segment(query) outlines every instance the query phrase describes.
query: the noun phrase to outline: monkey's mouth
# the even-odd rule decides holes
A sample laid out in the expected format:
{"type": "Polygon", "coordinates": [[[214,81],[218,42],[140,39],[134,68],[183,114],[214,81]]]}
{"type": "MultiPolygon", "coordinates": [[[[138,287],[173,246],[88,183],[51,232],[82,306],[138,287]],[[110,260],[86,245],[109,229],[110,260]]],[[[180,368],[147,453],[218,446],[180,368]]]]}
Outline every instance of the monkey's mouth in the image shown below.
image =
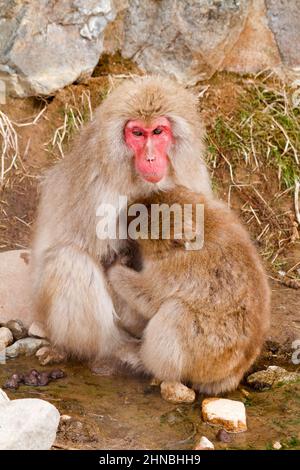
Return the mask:
{"type": "Polygon", "coordinates": [[[146,181],[152,183],[157,183],[161,181],[165,175],[165,174],[153,172],[154,173],[150,173],[139,175],[146,181]]]}
{"type": "Polygon", "coordinates": [[[151,163],[151,164],[146,163],[148,164],[143,163],[142,165],[137,164],[135,168],[137,172],[144,181],[151,183],[157,183],[161,181],[166,175],[167,171],[167,166],[159,164],[161,162],[155,162],[155,164],[151,163]]]}

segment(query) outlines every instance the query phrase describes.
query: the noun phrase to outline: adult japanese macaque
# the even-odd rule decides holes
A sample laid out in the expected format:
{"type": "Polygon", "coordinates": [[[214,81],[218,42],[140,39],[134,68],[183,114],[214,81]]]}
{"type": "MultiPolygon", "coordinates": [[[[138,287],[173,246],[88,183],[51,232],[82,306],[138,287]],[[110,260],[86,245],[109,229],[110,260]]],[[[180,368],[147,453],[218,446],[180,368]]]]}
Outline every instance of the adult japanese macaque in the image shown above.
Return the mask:
{"type": "MultiPolygon", "coordinates": [[[[48,171],[43,182],[32,253],[32,267],[34,295],[38,319],[44,323],[49,337],[54,345],[70,354],[83,358],[116,357],[135,366],[140,366],[139,343],[122,326],[123,302],[112,302],[111,291],[102,262],[119,249],[119,242],[110,238],[104,239],[97,234],[99,207],[103,204],[108,204],[119,209],[119,196],[126,196],[129,203],[142,197],[146,197],[158,191],[173,188],[178,184],[212,198],[209,178],[203,159],[203,129],[197,111],[197,101],[195,97],[173,81],[159,77],[145,77],[132,81],[127,81],[114,90],[97,110],[93,120],[79,134],[69,155],[48,171]]],[[[132,329],[135,322],[140,322],[139,316],[132,313],[132,329]]],[[[126,316],[128,324],[131,313],[127,310],[126,316]]]]}
{"type": "Polygon", "coordinates": [[[138,216],[141,228],[137,242],[138,250],[121,251],[118,261],[108,269],[108,278],[121,297],[133,311],[147,322],[142,338],[140,356],[144,369],[160,380],[192,383],[193,387],[205,393],[216,394],[236,388],[244,374],[252,364],[259,353],[269,324],[270,296],[265,274],[260,261],[248,235],[235,216],[225,205],[202,194],[198,194],[183,187],[177,187],[171,190],[155,193],[143,200],[136,201],[145,206],[147,223],[144,217],[138,216]],[[157,207],[161,208],[161,218],[157,218],[152,210],[157,207]],[[143,264],[138,272],[132,268],[137,261],[143,264]],[[198,217],[197,206],[204,209],[204,216],[198,217]],[[167,230],[170,219],[169,233],[165,231],[169,238],[164,238],[163,228],[167,230]],[[193,246],[193,239],[198,235],[198,246],[193,246]],[[184,224],[180,226],[180,208],[184,224]],[[185,207],[190,208],[190,212],[184,212],[185,207]],[[172,209],[167,217],[168,207],[172,209]]]}

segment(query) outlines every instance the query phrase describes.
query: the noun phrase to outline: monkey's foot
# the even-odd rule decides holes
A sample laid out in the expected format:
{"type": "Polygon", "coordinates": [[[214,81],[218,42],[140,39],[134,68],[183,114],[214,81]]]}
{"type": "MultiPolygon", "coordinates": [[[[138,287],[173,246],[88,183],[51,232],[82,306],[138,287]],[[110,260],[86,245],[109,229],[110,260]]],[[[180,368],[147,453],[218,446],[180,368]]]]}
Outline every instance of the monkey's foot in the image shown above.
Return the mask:
{"type": "Polygon", "coordinates": [[[144,366],[141,360],[139,352],[140,352],[140,344],[141,344],[140,340],[133,340],[124,343],[114,354],[115,359],[121,364],[126,367],[129,367],[132,371],[137,372],[144,372],[144,366]]]}

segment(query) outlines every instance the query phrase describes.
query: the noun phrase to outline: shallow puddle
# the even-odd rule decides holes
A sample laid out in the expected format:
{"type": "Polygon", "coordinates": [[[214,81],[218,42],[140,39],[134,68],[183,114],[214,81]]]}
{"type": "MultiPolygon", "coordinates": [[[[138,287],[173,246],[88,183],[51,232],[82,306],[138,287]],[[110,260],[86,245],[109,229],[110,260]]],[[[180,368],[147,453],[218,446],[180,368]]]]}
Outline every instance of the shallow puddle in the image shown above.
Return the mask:
{"type": "MultiPolygon", "coordinates": [[[[285,449],[300,449],[300,383],[282,386],[273,390],[259,392],[248,390],[251,394],[246,397],[239,389],[225,397],[244,401],[247,411],[248,431],[241,434],[232,434],[232,442],[228,444],[217,442],[216,435],[218,428],[201,422],[201,395],[193,405],[173,405],[162,400],[158,387],[149,387],[149,379],[125,376],[97,376],[84,365],[73,363],[58,366],[66,372],[66,377],[49,383],[47,387],[32,387],[21,385],[17,391],[6,391],[11,399],[17,398],[34,397],[48,400],[56,406],[62,415],[69,415],[73,419],[61,422],[54,448],[70,449],[192,449],[203,434],[212,441],[217,449],[271,449],[274,442],[279,441],[285,449]]],[[[25,372],[32,368],[45,371],[55,367],[41,367],[35,358],[23,358],[13,359],[0,366],[0,386],[16,371],[25,372]]]]}

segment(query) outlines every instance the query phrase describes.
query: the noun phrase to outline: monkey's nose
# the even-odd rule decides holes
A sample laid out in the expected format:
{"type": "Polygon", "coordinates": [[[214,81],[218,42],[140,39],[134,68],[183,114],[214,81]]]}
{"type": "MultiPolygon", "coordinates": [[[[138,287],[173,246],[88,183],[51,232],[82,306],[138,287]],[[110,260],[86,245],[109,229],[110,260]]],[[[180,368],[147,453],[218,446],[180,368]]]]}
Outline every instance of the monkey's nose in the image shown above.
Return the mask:
{"type": "Polygon", "coordinates": [[[146,161],[151,162],[155,160],[155,156],[151,154],[148,154],[146,157],[146,161]]]}

